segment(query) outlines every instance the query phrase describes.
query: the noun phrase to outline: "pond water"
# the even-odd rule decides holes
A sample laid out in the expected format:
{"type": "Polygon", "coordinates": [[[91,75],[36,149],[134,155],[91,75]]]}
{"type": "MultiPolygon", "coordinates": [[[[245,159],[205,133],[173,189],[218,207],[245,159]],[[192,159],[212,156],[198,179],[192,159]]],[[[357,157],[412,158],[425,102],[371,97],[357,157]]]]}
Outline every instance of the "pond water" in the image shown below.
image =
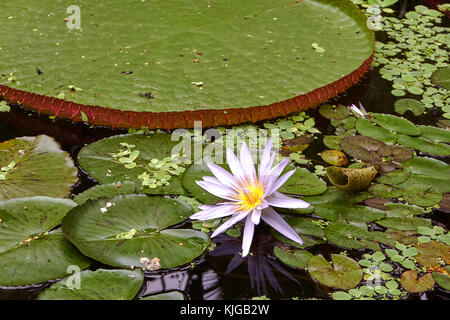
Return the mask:
{"type": "MultiPolygon", "coordinates": [[[[164,272],[146,272],[145,282],[137,297],[177,290],[182,292],[190,299],[247,299],[264,295],[272,299],[284,299],[296,297],[303,299],[312,298],[329,299],[329,294],[332,290],[312,280],[307,272],[292,268],[273,257],[273,247],[277,240],[272,237],[269,231],[262,226],[258,226],[252,246],[254,250],[253,256],[242,258],[237,254],[241,245],[241,240],[223,234],[213,239],[217,246],[214,250],[195,260],[194,264],[164,272]]],[[[93,127],[80,123],[74,123],[65,120],[53,119],[13,105],[11,111],[0,115],[0,142],[18,137],[45,134],[52,137],[75,159],[82,146],[109,136],[127,133],[127,130],[112,130],[108,128],[93,127]]],[[[391,95],[392,83],[380,77],[379,68],[372,68],[361,81],[332,103],[347,105],[362,103],[367,111],[372,112],[394,114],[393,105],[398,98],[391,95]]],[[[34,299],[44,289],[55,281],[22,288],[0,288],[0,299],[34,299]]],[[[319,114],[317,109],[312,109],[306,113],[315,118],[317,127],[323,135],[333,134],[335,129],[330,122],[319,114]]],[[[441,288],[436,288],[432,291],[420,294],[409,293],[405,299],[450,299],[450,294],[441,288]]],[[[406,114],[405,117],[417,124],[435,125],[437,117],[441,116],[440,110],[434,109],[419,117],[406,114]]],[[[450,214],[435,208],[427,217],[433,220],[433,224],[441,226],[448,230],[450,226],[450,214]]],[[[79,180],[72,190],[73,195],[77,194],[97,184],[80,169],[79,180]]],[[[325,149],[320,135],[304,153],[310,158],[320,161],[318,153],[325,149]]],[[[323,254],[328,260],[330,254],[343,252],[341,248],[328,244],[314,246],[309,252],[323,254]]],[[[358,250],[347,250],[348,255],[353,258],[360,258],[363,252],[358,250]]],[[[408,1],[406,9],[410,11],[419,1],[408,1]]],[[[386,34],[380,31],[376,38],[384,42],[386,34]]],[[[100,264],[93,264],[89,269],[109,268],[100,264]]],[[[394,9],[398,12],[404,4],[399,2],[394,9]]],[[[450,163],[449,157],[437,157],[442,161],[450,163]]],[[[398,276],[404,270],[398,269],[398,276]]]]}

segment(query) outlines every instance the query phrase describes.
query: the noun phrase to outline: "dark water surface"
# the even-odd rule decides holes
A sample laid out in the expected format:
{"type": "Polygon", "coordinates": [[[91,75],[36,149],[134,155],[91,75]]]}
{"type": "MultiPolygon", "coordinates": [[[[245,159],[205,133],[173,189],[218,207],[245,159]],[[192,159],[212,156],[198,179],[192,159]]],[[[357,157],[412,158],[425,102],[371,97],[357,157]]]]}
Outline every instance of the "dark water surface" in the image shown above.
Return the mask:
{"type": "MultiPolygon", "coordinates": [[[[327,299],[330,289],[314,282],[306,272],[294,269],[277,260],[271,255],[275,241],[267,230],[258,230],[252,245],[254,256],[244,259],[236,254],[241,249],[241,240],[224,235],[212,239],[217,245],[215,250],[196,260],[194,265],[156,273],[146,273],[146,280],[138,296],[143,296],[176,290],[182,291],[190,299],[247,299],[264,294],[272,299],[284,299],[293,297],[327,299]]],[[[127,133],[127,130],[112,130],[108,128],[93,127],[80,123],[75,123],[65,120],[52,120],[48,117],[13,105],[10,113],[0,113],[0,142],[18,137],[45,134],[54,138],[75,159],[82,146],[112,135],[127,133]]],[[[381,78],[377,69],[372,69],[360,82],[334,102],[349,105],[361,101],[367,111],[383,113],[393,113],[395,98],[391,93],[391,83],[381,78]]],[[[51,285],[53,281],[42,284],[20,288],[0,288],[0,299],[34,299],[41,290],[51,285]]],[[[405,115],[416,124],[434,125],[441,114],[439,110],[427,110],[427,114],[419,117],[405,115]]],[[[329,121],[318,114],[317,108],[306,112],[316,118],[316,125],[323,134],[333,134],[334,130],[329,121]]],[[[422,294],[409,294],[406,299],[450,299],[449,293],[437,288],[433,291],[422,294]]],[[[93,186],[97,183],[79,169],[79,181],[73,188],[72,195],[77,194],[93,186]]],[[[436,210],[429,215],[434,224],[440,225],[448,229],[450,225],[449,214],[436,210]]],[[[308,157],[320,161],[316,154],[324,150],[322,139],[317,139],[305,152],[308,157]]],[[[328,244],[316,246],[308,250],[314,253],[319,252],[323,254],[339,253],[343,250],[328,244]]],[[[348,250],[349,256],[359,258],[362,253],[356,250],[348,250]]],[[[408,1],[406,9],[412,8],[421,1],[408,1]]],[[[385,35],[379,32],[376,38],[385,43],[385,35]]],[[[405,2],[400,1],[395,9],[400,12],[405,2]]],[[[110,267],[93,263],[91,269],[110,267]]],[[[448,163],[450,159],[438,158],[448,163]]],[[[263,229],[263,225],[257,227],[263,229]]],[[[399,274],[403,271],[398,269],[399,274]]]]}

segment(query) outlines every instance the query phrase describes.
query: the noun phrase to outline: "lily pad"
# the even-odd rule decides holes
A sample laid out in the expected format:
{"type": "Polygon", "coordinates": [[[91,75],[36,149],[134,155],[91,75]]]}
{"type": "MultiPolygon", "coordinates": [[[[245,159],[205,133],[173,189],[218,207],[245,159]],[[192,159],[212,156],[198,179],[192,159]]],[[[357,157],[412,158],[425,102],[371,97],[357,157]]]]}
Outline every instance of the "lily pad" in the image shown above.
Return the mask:
{"type": "Polygon", "coordinates": [[[441,68],[434,72],[431,78],[431,81],[439,86],[448,90],[450,90],[450,68],[448,65],[447,67],[441,68]]]}
{"type": "Polygon", "coordinates": [[[293,250],[285,249],[279,247],[275,247],[274,252],[275,256],[283,262],[291,266],[298,268],[304,269],[307,267],[309,259],[313,256],[313,254],[307,251],[294,249],[293,250]]]}
{"type": "Polygon", "coordinates": [[[428,185],[420,184],[415,184],[404,190],[403,197],[408,203],[420,206],[433,206],[439,203],[443,198],[442,193],[438,190],[432,186],[428,185]]]}
{"type": "Polygon", "coordinates": [[[301,168],[296,168],[295,172],[278,191],[284,193],[288,193],[298,195],[306,195],[304,196],[312,195],[316,195],[324,193],[328,188],[325,182],[315,174],[305,169],[301,168]]]}
{"type": "Polygon", "coordinates": [[[331,257],[333,264],[332,266],[323,256],[319,255],[311,257],[308,263],[308,271],[313,278],[326,286],[346,290],[356,287],[359,283],[361,281],[363,273],[358,263],[352,259],[344,255],[338,254],[332,254],[331,257]]]}
{"type": "Polygon", "coordinates": [[[386,215],[385,211],[376,209],[361,205],[350,205],[331,203],[327,203],[321,204],[315,206],[314,214],[322,218],[332,221],[350,221],[369,222],[377,220],[382,218],[386,215]]]}
{"type": "Polygon", "coordinates": [[[0,176],[0,200],[5,200],[13,198],[18,198],[38,196],[61,197],[65,197],[69,195],[71,186],[77,181],[77,170],[74,166],[73,162],[67,153],[61,150],[59,144],[54,139],[44,135],[34,137],[23,137],[0,143],[0,167],[2,168],[0,176]]]}
{"type": "Polygon", "coordinates": [[[183,201],[162,197],[142,195],[120,195],[110,199],[103,198],[87,202],[71,211],[63,220],[62,227],[65,236],[86,255],[105,264],[117,267],[128,268],[137,267],[147,269],[147,264],[143,261],[158,259],[158,267],[166,269],[185,264],[202,254],[211,241],[205,233],[188,229],[168,229],[168,227],[179,223],[186,219],[193,213],[193,209],[183,201]]]}
{"type": "Polygon", "coordinates": [[[375,221],[376,223],[384,227],[398,230],[411,231],[415,231],[420,226],[424,227],[432,225],[429,219],[414,217],[388,217],[383,219],[375,221]]]}
{"type": "Polygon", "coordinates": [[[180,174],[174,174],[170,173],[171,169],[153,168],[152,161],[171,158],[172,151],[180,142],[171,140],[171,134],[147,134],[119,135],[103,139],[82,148],[78,156],[78,161],[81,167],[93,178],[102,184],[109,184],[127,181],[133,182],[137,187],[137,191],[153,194],[185,195],[185,192],[181,184],[180,174]],[[137,157],[132,161],[137,165],[128,169],[125,163],[121,162],[118,156],[125,146],[131,146],[129,151],[137,152],[137,157]],[[168,175],[165,180],[162,186],[157,186],[155,180],[155,185],[152,187],[143,184],[143,180],[138,178],[145,173],[148,174],[150,178],[157,174],[168,175]]]}
{"type": "Polygon", "coordinates": [[[360,118],[356,122],[356,128],[358,132],[362,135],[374,138],[382,141],[389,144],[394,144],[397,140],[397,136],[390,131],[384,128],[375,125],[370,121],[366,119],[360,118]]]}
{"type": "Polygon", "coordinates": [[[431,290],[434,286],[435,282],[433,278],[431,273],[426,273],[423,277],[419,278],[418,277],[417,271],[413,270],[403,272],[401,276],[401,284],[403,288],[409,292],[415,293],[424,292],[431,290]]]}
{"type": "Polygon", "coordinates": [[[353,204],[361,202],[372,197],[374,197],[368,192],[350,193],[333,186],[329,187],[327,191],[321,195],[311,196],[306,196],[301,199],[313,205],[326,203],[331,202],[338,204],[353,204]]]}
{"type": "Polygon", "coordinates": [[[86,270],[70,276],[60,281],[53,284],[38,295],[38,300],[132,300],[136,295],[140,289],[144,281],[144,277],[142,271],[138,270],[133,271],[123,270],[109,270],[99,269],[95,271],[86,270]]]}
{"type": "Polygon", "coordinates": [[[348,162],[346,155],[342,152],[338,150],[325,150],[320,154],[322,159],[329,164],[340,167],[342,166],[346,166],[348,162]]]}
{"type": "Polygon", "coordinates": [[[287,238],[274,229],[272,229],[272,233],[274,237],[284,243],[294,247],[300,248],[304,248],[313,246],[317,244],[324,243],[322,239],[324,235],[323,231],[317,224],[313,223],[310,219],[306,218],[301,218],[290,216],[284,216],[286,221],[301,237],[303,241],[303,246],[287,238]]]}
{"type": "Polygon", "coordinates": [[[415,246],[418,252],[415,258],[422,265],[428,268],[438,266],[440,266],[442,261],[447,264],[450,264],[450,246],[433,240],[425,243],[420,243],[415,246]]]}
{"type": "Polygon", "coordinates": [[[423,114],[425,110],[425,107],[423,103],[415,99],[411,99],[403,98],[405,99],[400,99],[396,101],[394,105],[396,113],[403,114],[408,110],[412,112],[415,116],[419,116],[423,114]]]}
{"type": "Polygon", "coordinates": [[[206,164],[193,164],[187,168],[182,177],[182,184],[196,199],[205,204],[212,204],[222,201],[224,200],[213,195],[203,188],[198,185],[195,181],[201,181],[204,176],[213,176],[210,170],[206,164]]]}
{"type": "Polygon", "coordinates": [[[357,249],[368,248],[374,250],[379,250],[379,245],[372,241],[375,239],[371,233],[356,226],[349,224],[339,223],[335,223],[325,228],[324,232],[325,236],[329,242],[341,247],[351,249],[357,249]]]}
{"type": "Polygon", "coordinates": [[[421,134],[420,129],[416,127],[413,123],[408,120],[407,119],[388,114],[373,114],[372,120],[379,125],[384,128],[391,131],[401,134],[413,136],[417,136],[421,134]]]}
{"type": "Polygon", "coordinates": [[[80,194],[74,197],[74,201],[79,205],[83,204],[89,200],[93,200],[104,197],[111,198],[117,195],[121,195],[132,194],[136,192],[136,185],[132,182],[127,181],[123,182],[115,183],[111,184],[97,185],[88,189],[80,194]]]}
{"type": "Polygon", "coordinates": [[[450,156],[450,145],[443,143],[441,143],[419,137],[411,137],[407,135],[398,135],[398,143],[406,147],[418,150],[422,152],[429,153],[434,155],[445,156],[450,156]]]}
{"type": "Polygon", "coordinates": [[[327,104],[323,104],[319,109],[319,113],[324,117],[331,120],[341,120],[346,118],[349,117],[350,113],[347,107],[342,105],[334,106],[327,104]]]}
{"type": "Polygon", "coordinates": [[[341,146],[344,151],[351,156],[360,159],[364,161],[372,162],[381,161],[382,157],[376,152],[379,150],[385,145],[382,141],[368,137],[364,136],[346,136],[341,141],[341,146]]]}
{"type": "Polygon", "coordinates": [[[422,125],[417,127],[420,127],[421,133],[420,137],[430,141],[432,141],[435,143],[450,143],[450,130],[431,126],[426,126],[422,125]]]}
{"type": "Polygon", "coordinates": [[[209,6],[202,1],[169,3],[165,0],[139,1],[132,6],[124,2],[110,0],[100,3],[84,0],[79,0],[75,8],[81,8],[81,18],[77,19],[76,11],[64,21],[65,10],[74,2],[46,0],[31,3],[27,0],[17,0],[12,3],[1,2],[0,11],[14,17],[0,22],[3,34],[0,75],[0,93],[12,102],[20,101],[24,106],[56,116],[82,121],[82,111],[90,124],[139,128],[143,126],[168,129],[193,127],[195,120],[202,120],[204,127],[236,124],[281,116],[320,104],[344,91],[359,80],[370,66],[374,49],[374,32],[367,27],[365,15],[350,1],[331,1],[315,0],[294,2],[290,0],[268,0],[261,3],[239,1],[230,6],[227,1],[221,0],[209,6]],[[23,46],[14,42],[19,38],[23,40],[23,46]],[[321,52],[311,46],[318,43],[321,52]],[[42,74],[35,73],[37,64],[42,74]]]}
{"type": "Polygon", "coordinates": [[[76,204],[70,200],[45,197],[34,197],[30,198],[18,198],[0,202],[0,266],[2,270],[0,274],[0,286],[20,286],[39,283],[59,278],[68,274],[67,268],[72,265],[76,265],[81,269],[87,268],[90,262],[77,251],[63,236],[60,231],[48,232],[58,226],[63,218],[76,204]]]}
{"type": "Polygon", "coordinates": [[[450,192],[450,185],[447,177],[450,176],[450,167],[446,163],[433,158],[421,157],[415,157],[402,164],[405,170],[410,172],[410,177],[403,183],[399,184],[399,187],[407,189],[411,186],[419,184],[432,186],[441,192],[445,193],[450,192]]]}
{"type": "Polygon", "coordinates": [[[367,189],[370,184],[377,174],[377,170],[373,166],[365,168],[357,169],[342,168],[336,167],[328,167],[326,170],[327,175],[331,183],[337,187],[346,191],[355,192],[367,189]]]}
{"type": "Polygon", "coordinates": [[[437,272],[432,272],[433,279],[434,279],[437,284],[443,288],[448,291],[450,291],[450,277],[448,273],[450,272],[450,266],[447,266],[445,269],[447,273],[437,272]]]}

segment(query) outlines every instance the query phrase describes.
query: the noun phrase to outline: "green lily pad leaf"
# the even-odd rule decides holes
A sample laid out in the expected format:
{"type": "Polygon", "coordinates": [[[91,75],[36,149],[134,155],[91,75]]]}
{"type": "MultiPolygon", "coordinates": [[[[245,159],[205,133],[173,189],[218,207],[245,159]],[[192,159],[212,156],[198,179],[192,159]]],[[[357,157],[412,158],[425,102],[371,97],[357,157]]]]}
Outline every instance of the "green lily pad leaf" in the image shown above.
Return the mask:
{"type": "Polygon", "coordinates": [[[383,219],[375,221],[376,223],[384,227],[398,230],[402,230],[409,231],[416,230],[420,226],[430,226],[431,222],[429,219],[413,217],[388,217],[383,219]]]}
{"type": "Polygon", "coordinates": [[[403,191],[393,186],[382,184],[373,184],[369,187],[368,191],[373,194],[377,196],[390,199],[395,198],[401,197],[403,191]]]}
{"type": "Polygon", "coordinates": [[[397,170],[397,171],[386,173],[382,176],[378,178],[377,177],[377,182],[384,184],[390,185],[391,186],[395,186],[400,184],[406,181],[410,176],[410,172],[406,170],[397,170]]]}
{"type": "Polygon", "coordinates": [[[193,164],[187,168],[182,177],[182,184],[196,199],[205,204],[213,204],[224,200],[213,195],[203,188],[198,185],[195,181],[201,181],[204,176],[213,176],[210,170],[206,164],[193,164]]]}
{"type": "Polygon", "coordinates": [[[374,162],[381,161],[382,157],[376,152],[386,145],[382,141],[368,137],[364,136],[345,136],[341,141],[341,146],[344,152],[351,156],[364,161],[370,162],[374,162]]]}
{"type": "Polygon", "coordinates": [[[450,264],[450,246],[433,240],[432,241],[415,245],[416,250],[417,249],[418,253],[415,257],[417,261],[422,265],[428,268],[434,267],[436,266],[440,266],[442,261],[446,264],[450,264]]]}
{"type": "Polygon", "coordinates": [[[396,135],[384,128],[375,125],[367,119],[359,118],[356,122],[356,129],[361,135],[371,137],[382,141],[389,144],[393,144],[396,143],[397,139],[396,135]]]}
{"type": "Polygon", "coordinates": [[[23,137],[0,143],[0,200],[5,200],[13,198],[18,198],[38,196],[61,197],[65,197],[69,195],[71,186],[77,181],[77,170],[74,166],[73,162],[67,153],[61,150],[59,144],[54,139],[44,135],[34,137],[23,137]]]}
{"type": "Polygon", "coordinates": [[[388,208],[387,215],[387,217],[408,217],[416,215],[421,215],[426,213],[425,210],[420,207],[412,205],[405,204],[399,203],[388,203],[384,205],[388,208]]]}
{"type": "Polygon", "coordinates": [[[325,2],[320,0],[293,2],[289,0],[269,0],[262,3],[237,2],[230,6],[223,1],[209,6],[203,2],[179,2],[168,5],[166,0],[138,1],[131,6],[123,2],[111,1],[104,3],[80,0],[75,4],[81,8],[89,8],[89,13],[81,14],[81,30],[72,21],[64,22],[65,9],[74,3],[67,0],[60,1],[44,0],[38,3],[31,3],[27,0],[17,0],[12,3],[0,3],[0,12],[7,12],[15,18],[0,22],[3,34],[0,58],[2,62],[0,84],[14,89],[1,88],[10,100],[16,98],[15,89],[30,92],[30,98],[24,104],[59,116],[81,120],[80,111],[84,112],[92,124],[139,128],[143,125],[154,128],[192,127],[195,120],[202,120],[205,126],[228,125],[286,115],[285,108],[279,109],[282,101],[292,102],[299,94],[298,104],[290,105],[292,111],[321,103],[356,83],[369,66],[374,50],[374,32],[367,27],[365,15],[350,1],[325,2]],[[26,50],[19,50],[15,41],[18,37],[28,44],[26,50]],[[65,94],[66,104],[61,100],[52,101],[61,93],[65,94]],[[32,98],[38,94],[49,96],[45,100],[32,98]],[[25,7],[34,14],[30,16],[23,11],[25,7]],[[36,64],[43,73],[36,76],[36,64]],[[318,44],[316,50],[310,46],[314,43],[318,44]],[[324,49],[322,53],[317,52],[318,47],[324,49]],[[72,66],[68,73],[66,65],[72,66]],[[106,6],[115,10],[105,10],[106,6]],[[33,31],[39,25],[38,31],[33,31]]]}
{"type": "Polygon", "coordinates": [[[306,196],[301,199],[311,204],[321,204],[331,202],[338,204],[353,204],[358,203],[373,197],[369,192],[350,193],[333,186],[328,188],[328,189],[325,193],[321,195],[311,196],[306,196]]]}
{"type": "Polygon", "coordinates": [[[420,129],[422,133],[421,133],[420,137],[430,141],[432,141],[436,143],[450,143],[450,130],[431,126],[420,125],[422,126],[418,126],[420,129]]]}
{"type": "Polygon", "coordinates": [[[294,247],[303,249],[304,248],[314,246],[314,245],[324,243],[324,241],[320,240],[324,235],[323,230],[316,224],[311,221],[311,219],[305,218],[301,218],[290,216],[284,216],[286,221],[301,237],[303,241],[303,246],[287,238],[274,229],[270,229],[274,237],[284,243],[294,247]]]}
{"type": "Polygon", "coordinates": [[[125,270],[109,270],[99,269],[95,271],[88,270],[77,273],[51,285],[50,287],[42,291],[38,296],[38,300],[132,300],[137,294],[144,282],[144,277],[142,271],[138,270],[133,271],[125,270]]]}
{"type": "Polygon", "coordinates": [[[425,110],[425,107],[423,103],[415,99],[408,99],[404,98],[396,101],[394,105],[396,113],[403,114],[408,110],[412,112],[415,116],[419,116],[423,114],[425,110]]]}
{"type": "Polygon", "coordinates": [[[350,113],[347,107],[343,105],[334,106],[327,104],[323,104],[319,109],[319,113],[324,117],[331,120],[341,120],[346,118],[349,117],[350,113]]]}
{"type": "Polygon", "coordinates": [[[346,290],[356,287],[361,281],[363,273],[358,263],[352,259],[344,255],[338,254],[332,254],[331,257],[333,264],[332,266],[323,256],[319,255],[311,257],[308,263],[308,271],[313,278],[325,286],[335,288],[346,290]]]}
{"type": "Polygon", "coordinates": [[[447,67],[441,68],[434,72],[431,78],[431,82],[438,85],[439,86],[448,90],[450,90],[450,68],[448,65],[447,67]]]}
{"type": "Polygon", "coordinates": [[[433,279],[434,279],[437,284],[443,288],[448,291],[450,291],[450,277],[448,273],[449,271],[450,273],[450,268],[448,265],[446,268],[447,274],[439,272],[432,272],[433,279]]]}
{"type": "Polygon", "coordinates": [[[355,169],[344,168],[334,167],[329,167],[326,169],[326,173],[331,183],[337,187],[346,191],[353,192],[361,191],[366,189],[371,183],[377,174],[376,168],[372,166],[367,168],[355,169]]]}
{"type": "Polygon", "coordinates": [[[102,184],[109,184],[126,181],[132,181],[137,187],[138,191],[151,194],[161,194],[184,195],[185,192],[181,184],[180,171],[172,175],[170,167],[166,171],[162,168],[157,169],[150,165],[155,159],[161,160],[170,158],[173,150],[180,142],[171,140],[171,135],[162,133],[147,135],[143,134],[121,135],[106,138],[93,143],[82,148],[78,156],[78,161],[82,168],[93,178],[102,184]],[[129,158],[120,158],[120,153],[123,148],[124,144],[131,146],[130,151],[138,151],[137,156],[132,163],[136,163],[136,166],[128,168],[120,160],[129,158]],[[143,181],[139,177],[145,173],[149,174],[150,178],[154,177],[155,173],[165,175],[167,181],[161,186],[157,186],[155,181],[154,188],[143,184],[143,181]]]}
{"type": "Polygon", "coordinates": [[[59,231],[48,233],[52,229],[59,225],[63,217],[76,205],[72,200],[44,197],[33,197],[29,198],[18,198],[0,202],[0,266],[2,270],[0,274],[0,285],[7,286],[20,286],[38,283],[59,278],[68,274],[67,269],[70,265],[78,265],[81,270],[88,267],[89,261],[78,252],[62,235],[59,231]]]}
{"type": "Polygon", "coordinates": [[[325,228],[324,233],[328,241],[338,246],[345,248],[353,249],[357,249],[368,248],[376,251],[379,250],[379,246],[373,240],[373,235],[369,232],[358,227],[353,225],[341,223],[335,223],[325,228]]]}
{"type": "Polygon", "coordinates": [[[170,292],[153,295],[148,296],[138,299],[141,300],[185,300],[184,294],[181,292],[177,291],[174,291],[170,292]]]}
{"type": "Polygon", "coordinates": [[[430,185],[417,184],[411,186],[403,191],[403,197],[408,203],[424,207],[429,206],[433,206],[439,203],[443,198],[442,193],[430,185]]]}
{"type": "Polygon", "coordinates": [[[418,275],[416,270],[410,270],[402,273],[401,278],[401,284],[403,288],[409,292],[415,293],[424,292],[431,290],[434,286],[435,282],[433,278],[431,273],[428,273],[419,279],[418,275]]]}
{"type": "Polygon", "coordinates": [[[417,238],[414,234],[417,232],[402,231],[388,228],[385,232],[388,236],[397,241],[403,244],[408,245],[416,244],[417,242],[417,238]]]}
{"type": "Polygon", "coordinates": [[[333,292],[332,295],[333,300],[351,300],[352,298],[352,297],[349,293],[342,291],[336,291],[338,292],[333,292]]]}
{"type": "Polygon", "coordinates": [[[275,247],[274,252],[275,256],[283,262],[291,266],[298,268],[304,269],[307,267],[309,259],[313,256],[313,254],[307,251],[294,249],[295,250],[284,249],[279,247],[275,247]]]}
{"type": "Polygon", "coordinates": [[[296,171],[278,191],[282,193],[286,193],[298,195],[304,195],[306,196],[323,194],[328,188],[325,182],[315,174],[303,168],[296,168],[296,171]]]}
{"type": "Polygon", "coordinates": [[[441,156],[450,156],[450,145],[433,141],[419,137],[411,137],[407,135],[398,135],[398,143],[406,147],[418,150],[422,152],[428,153],[441,156]]]}
{"type": "Polygon", "coordinates": [[[419,184],[432,186],[441,192],[445,193],[450,192],[450,185],[447,177],[450,176],[450,167],[446,163],[433,158],[421,157],[415,157],[402,164],[405,170],[410,171],[410,177],[405,182],[400,184],[399,187],[406,189],[411,186],[419,184]]]}
{"type": "Polygon", "coordinates": [[[330,149],[341,150],[340,143],[342,139],[342,137],[340,136],[324,136],[323,141],[324,145],[330,149]]]}
{"type": "Polygon", "coordinates": [[[392,115],[388,114],[373,114],[372,120],[377,124],[386,129],[397,133],[406,135],[417,136],[421,134],[420,129],[416,127],[413,123],[406,119],[392,115]]]}
{"type": "Polygon", "coordinates": [[[83,204],[89,200],[93,200],[104,197],[111,198],[117,195],[123,195],[132,194],[136,192],[136,186],[133,182],[127,181],[116,183],[111,184],[97,185],[91,188],[90,188],[74,197],[74,201],[79,205],[83,204]]]}
{"type": "Polygon", "coordinates": [[[385,211],[361,205],[350,205],[331,203],[326,203],[324,204],[320,204],[315,206],[314,214],[322,218],[332,221],[350,221],[367,222],[371,222],[382,218],[386,215],[385,211]]]}
{"type": "Polygon", "coordinates": [[[342,152],[338,150],[324,150],[320,155],[323,160],[329,164],[340,167],[342,166],[346,166],[348,162],[346,155],[342,152]]]}
{"type": "Polygon", "coordinates": [[[205,233],[188,229],[168,229],[168,227],[179,223],[186,219],[193,213],[193,209],[183,201],[162,197],[142,195],[120,195],[110,199],[103,198],[89,201],[73,210],[63,219],[62,228],[65,236],[86,255],[105,264],[117,267],[128,268],[137,267],[150,270],[166,269],[185,264],[202,254],[211,241],[205,233]],[[145,262],[157,260],[156,266],[145,262]]]}

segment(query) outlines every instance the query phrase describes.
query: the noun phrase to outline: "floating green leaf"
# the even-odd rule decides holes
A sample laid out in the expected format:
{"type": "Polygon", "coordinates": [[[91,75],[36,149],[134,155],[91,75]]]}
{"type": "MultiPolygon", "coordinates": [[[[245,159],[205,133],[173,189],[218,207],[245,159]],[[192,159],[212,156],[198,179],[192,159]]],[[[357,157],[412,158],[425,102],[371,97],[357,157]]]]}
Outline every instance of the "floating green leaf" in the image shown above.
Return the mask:
{"type": "Polygon", "coordinates": [[[418,150],[422,152],[428,153],[441,156],[450,156],[450,145],[443,143],[441,143],[419,137],[411,137],[407,135],[398,135],[398,143],[406,147],[418,150]]]}
{"type": "MultiPolygon", "coordinates": [[[[153,162],[158,163],[158,160],[167,159],[172,157],[172,152],[179,142],[171,140],[171,134],[147,134],[119,135],[103,139],[84,147],[80,152],[78,156],[78,161],[82,168],[93,178],[102,184],[111,184],[126,181],[130,181],[136,184],[138,191],[153,194],[170,194],[175,195],[186,194],[181,184],[180,172],[173,172],[170,167],[166,168],[154,168],[153,162]],[[138,157],[133,160],[136,166],[127,168],[123,162],[119,161],[120,151],[125,146],[133,146],[132,150],[139,151],[138,157]],[[155,176],[155,184],[154,188],[145,185],[139,177],[145,174],[150,178],[155,176]],[[157,181],[163,181],[162,185],[156,185],[157,181]]],[[[175,157],[172,164],[182,167],[182,164],[176,164],[175,157]]],[[[123,151],[128,154],[127,150],[123,151]]]]}
{"type": "Polygon", "coordinates": [[[382,141],[389,144],[394,144],[397,140],[397,136],[385,128],[374,125],[371,121],[366,119],[360,118],[356,122],[356,128],[358,132],[362,135],[374,138],[382,141]]]}
{"type": "Polygon", "coordinates": [[[331,257],[333,264],[332,266],[323,256],[319,255],[311,257],[309,260],[307,269],[311,276],[325,286],[347,290],[356,287],[359,283],[361,281],[363,272],[356,261],[344,255],[336,254],[332,254],[331,257]]]}
{"type": "Polygon", "coordinates": [[[310,253],[310,252],[302,250],[292,249],[294,250],[284,249],[275,246],[274,251],[275,256],[283,262],[291,266],[298,268],[302,268],[302,269],[306,268],[308,264],[308,260],[314,255],[310,253]]]}
{"type": "Polygon", "coordinates": [[[37,196],[64,197],[69,195],[71,186],[76,182],[77,170],[69,156],[66,152],[62,151],[54,139],[44,135],[34,137],[23,137],[0,143],[0,166],[3,172],[7,170],[5,175],[0,174],[0,200],[5,200],[13,198],[17,198],[37,196]]]}
{"type": "Polygon", "coordinates": [[[144,277],[142,271],[138,270],[133,271],[123,270],[109,270],[99,269],[94,271],[87,270],[70,276],[60,281],[53,284],[48,288],[42,291],[38,296],[38,300],[131,300],[136,296],[144,281],[144,277]]]}
{"type": "Polygon", "coordinates": [[[369,232],[351,224],[335,223],[326,228],[324,231],[325,236],[329,242],[330,242],[344,248],[355,249],[369,248],[373,250],[379,250],[379,246],[373,241],[373,235],[369,232]]]}
{"type": "Polygon", "coordinates": [[[403,98],[405,99],[400,99],[396,101],[394,105],[396,113],[403,114],[407,111],[410,110],[415,116],[419,116],[424,113],[425,109],[425,107],[423,103],[417,100],[413,99],[409,99],[403,98]]]}
{"type": "Polygon", "coordinates": [[[414,136],[417,136],[421,134],[420,129],[416,127],[413,123],[408,120],[407,119],[388,114],[373,114],[373,121],[382,127],[388,130],[402,134],[414,136]]]}
{"type": "Polygon", "coordinates": [[[376,221],[376,223],[384,227],[399,230],[412,231],[416,230],[420,226],[427,226],[431,225],[431,221],[429,219],[413,217],[388,217],[383,219],[376,221]]]}
{"type": "Polygon", "coordinates": [[[125,268],[141,267],[145,269],[149,266],[144,261],[159,259],[157,265],[161,268],[170,268],[190,262],[201,254],[209,244],[210,240],[205,233],[188,229],[169,229],[167,228],[188,218],[193,212],[192,208],[182,201],[168,198],[142,195],[122,195],[109,199],[102,198],[94,201],[89,201],[73,210],[64,218],[62,226],[65,236],[81,250],[84,254],[108,265],[125,268]]]}
{"type": "Polygon", "coordinates": [[[431,81],[439,86],[448,90],[450,90],[450,66],[446,66],[448,67],[441,68],[434,72],[431,78],[431,81]]]}

